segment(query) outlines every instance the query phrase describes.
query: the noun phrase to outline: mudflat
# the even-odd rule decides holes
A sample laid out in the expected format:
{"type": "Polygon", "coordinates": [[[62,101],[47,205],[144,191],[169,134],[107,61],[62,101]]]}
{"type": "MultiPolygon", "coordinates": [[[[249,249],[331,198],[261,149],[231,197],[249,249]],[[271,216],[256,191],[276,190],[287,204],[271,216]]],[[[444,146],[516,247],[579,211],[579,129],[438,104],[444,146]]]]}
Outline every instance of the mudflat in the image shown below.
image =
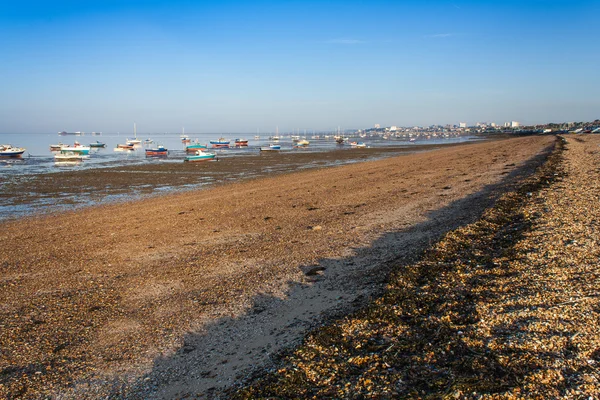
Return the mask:
{"type": "Polygon", "coordinates": [[[0,397],[52,397],[80,398],[106,396],[157,397],[212,396],[259,369],[269,368],[273,355],[299,342],[306,332],[331,317],[360,306],[381,290],[392,262],[413,257],[447,231],[477,219],[484,208],[523,176],[528,176],[543,160],[555,143],[555,137],[533,136],[450,147],[433,151],[349,165],[297,172],[224,185],[208,189],[11,221],[2,224],[0,242],[0,397]]]}

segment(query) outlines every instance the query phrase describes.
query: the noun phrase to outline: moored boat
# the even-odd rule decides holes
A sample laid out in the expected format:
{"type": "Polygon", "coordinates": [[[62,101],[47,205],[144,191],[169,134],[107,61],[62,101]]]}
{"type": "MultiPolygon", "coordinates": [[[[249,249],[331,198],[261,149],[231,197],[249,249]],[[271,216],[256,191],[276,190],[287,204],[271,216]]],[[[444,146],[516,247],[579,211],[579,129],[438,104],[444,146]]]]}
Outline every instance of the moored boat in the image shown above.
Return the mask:
{"type": "Polygon", "coordinates": [[[76,141],[72,146],[66,145],[61,148],[61,152],[62,151],[68,152],[69,151],[87,155],[88,153],[89,155],[90,147],[88,146],[84,146],[80,144],[80,143],[76,141]]]}
{"type": "Polygon", "coordinates": [[[9,144],[5,145],[5,144],[1,145],[0,146],[0,157],[5,158],[18,158],[22,156],[26,149],[25,148],[15,147],[9,144]]]}
{"type": "Polygon", "coordinates": [[[54,158],[56,162],[78,161],[83,161],[84,156],[82,154],[71,151],[67,151],[61,150],[61,153],[55,155],[54,158]]]}
{"type": "Polygon", "coordinates": [[[191,153],[193,153],[197,151],[197,150],[206,149],[208,146],[206,144],[192,143],[194,144],[187,145],[185,148],[186,152],[191,153]]]}
{"type": "Polygon", "coordinates": [[[52,144],[49,146],[51,151],[60,151],[63,147],[67,146],[66,145],[60,142],[57,144],[52,144]]]}
{"type": "Polygon", "coordinates": [[[304,139],[296,142],[295,147],[307,147],[309,145],[309,141],[304,139]]]}
{"type": "Polygon", "coordinates": [[[235,146],[248,146],[248,140],[246,139],[235,139],[234,142],[235,146]]]}
{"type": "Polygon", "coordinates": [[[134,123],[134,139],[126,139],[126,143],[129,144],[133,145],[140,144],[141,142],[141,140],[137,138],[137,134],[136,123],[134,123]]]}
{"type": "Polygon", "coordinates": [[[260,151],[279,151],[281,148],[282,147],[278,144],[271,144],[267,147],[260,147],[260,151]]]}
{"type": "Polygon", "coordinates": [[[163,146],[158,146],[154,148],[145,149],[145,155],[148,156],[166,156],[168,153],[168,149],[163,146]]]}
{"type": "Polygon", "coordinates": [[[130,151],[135,149],[135,146],[132,144],[127,143],[125,144],[117,144],[117,147],[113,150],[118,151],[130,151]]]}
{"type": "Polygon", "coordinates": [[[219,140],[211,141],[210,142],[213,148],[228,148],[230,145],[230,140],[228,140],[224,138],[220,138],[219,140]]]}
{"type": "Polygon", "coordinates": [[[214,159],[216,155],[213,153],[205,152],[201,150],[197,150],[193,155],[189,155],[184,158],[184,162],[193,162],[206,161],[214,159]]]}
{"type": "Polygon", "coordinates": [[[105,148],[106,146],[106,144],[102,142],[98,141],[97,141],[93,143],[90,143],[89,147],[92,148],[105,148]]]}

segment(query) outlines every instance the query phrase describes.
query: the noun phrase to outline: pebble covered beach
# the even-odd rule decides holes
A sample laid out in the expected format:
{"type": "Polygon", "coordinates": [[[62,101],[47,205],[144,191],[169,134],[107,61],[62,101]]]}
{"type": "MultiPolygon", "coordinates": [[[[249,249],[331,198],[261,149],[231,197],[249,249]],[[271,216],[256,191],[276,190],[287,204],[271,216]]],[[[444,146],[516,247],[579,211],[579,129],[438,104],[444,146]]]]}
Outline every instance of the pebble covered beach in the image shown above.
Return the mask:
{"type": "Polygon", "coordinates": [[[31,398],[95,398],[104,396],[142,398],[217,397],[243,382],[255,384],[237,395],[250,398],[280,396],[332,397],[449,394],[460,396],[489,394],[518,397],[519,392],[576,396],[597,388],[597,341],[591,332],[598,331],[597,276],[592,261],[597,259],[592,202],[597,198],[597,137],[568,136],[564,145],[552,136],[533,136],[458,146],[382,160],[262,178],[202,190],[6,222],[0,235],[0,346],[0,396],[31,398]],[[312,334],[294,354],[293,350],[311,330],[312,334]],[[266,370],[274,374],[253,379],[266,370]],[[534,365],[529,345],[536,349],[534,365]],[[476,375],[486,371],[487,381],[476,375]]]}
{"type": "Polygon", "coordinates": [[[545,163],[535,174],[507,193],[476,222],[449,232],[414,263],[396,265],[384,295],[362,310],[314,332],[301,347],[285,357],[276,371],[236,394],[238,398],[451,398],[498,399],[542,398],[591,399],[600,396],[600,270],[598,266],[600,255],[598,225],[600,218],[597,202],[600,195],[600,136],[566,135],[545,163]]]}

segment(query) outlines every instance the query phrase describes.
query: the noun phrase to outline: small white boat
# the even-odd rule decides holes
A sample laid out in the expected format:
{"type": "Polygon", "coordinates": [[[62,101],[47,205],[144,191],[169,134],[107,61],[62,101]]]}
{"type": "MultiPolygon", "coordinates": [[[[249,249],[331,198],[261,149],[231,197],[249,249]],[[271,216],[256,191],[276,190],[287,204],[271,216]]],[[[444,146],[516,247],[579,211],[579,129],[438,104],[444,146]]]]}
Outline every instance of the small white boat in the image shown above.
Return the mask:
{"type": "Polygon", "coordinates": [[[82,154],[70,151],[66,151],[62,150],[60,154],[55,154],[54,158],[56,162],[64,162],[83,161],[84,156],[82,154]]]}
{"type": "Polygon", "coordinates": [[[129,144],[135,145],[141,143],[141,140],[137,139],[136,123],[134,123],[134,139],[126,139],[126,143],[129,144]]]}
{"type": "Polygon", "coordinates": [[[5,158],[18,158],[22,156],[26,149],[24,148],[17,147],[13,147],[13,146],[9,144],[7,145],[0,145],[0,157],[5,158]]]}

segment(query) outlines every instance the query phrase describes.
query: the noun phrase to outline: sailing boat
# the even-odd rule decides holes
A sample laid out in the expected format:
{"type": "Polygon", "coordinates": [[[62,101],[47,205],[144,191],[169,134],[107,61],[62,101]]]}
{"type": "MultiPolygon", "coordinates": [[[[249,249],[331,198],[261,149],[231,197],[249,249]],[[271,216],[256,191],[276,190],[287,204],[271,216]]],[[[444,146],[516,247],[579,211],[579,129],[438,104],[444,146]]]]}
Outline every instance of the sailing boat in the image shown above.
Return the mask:
{"type": "Polygon", "coordinates": [[[190,139],[185,133],[184,127],[182,127],[182,134],[180,136],[182,143],[189,143],[190,141],[190,139]]]}
{"type": "Polygon", "coordinates": [[[141,142],[141,140],[137,139],[136,126],[135,122],[134,125],[134,139],[127,139],[126,143],[132,145],[140,144],[141,142]]]}
{"type": "Polygon", "coordinates": [[[274,141],[279,141],[280,137],[279,138],[278,127],[277,125],[276,130],[276,135],[271,137],[270,139],[274,141]]]}

